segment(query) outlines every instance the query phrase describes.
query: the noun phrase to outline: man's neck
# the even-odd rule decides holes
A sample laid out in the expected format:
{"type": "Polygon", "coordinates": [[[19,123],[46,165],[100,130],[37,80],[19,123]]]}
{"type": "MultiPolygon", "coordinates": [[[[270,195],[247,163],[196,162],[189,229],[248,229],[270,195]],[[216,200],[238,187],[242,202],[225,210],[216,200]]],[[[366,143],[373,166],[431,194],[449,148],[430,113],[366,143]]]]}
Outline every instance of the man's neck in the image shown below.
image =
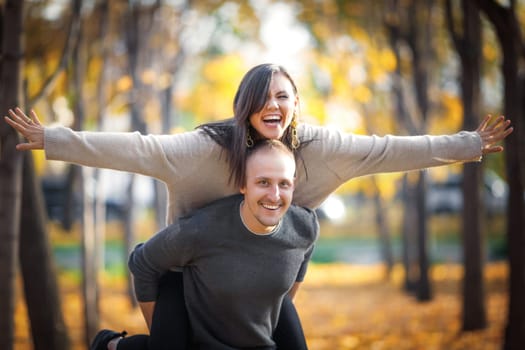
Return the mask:
{"type": "Polygon", "coordinates": [[[278,225],[270,226],[264,226],[260,225],[264,228],[262,230],[259,226],[259,229],[251,227],[251,226],[255,226],[249,224],[249,220],[245,220],[245,217],[248,216],[245,212],[246,210],[245,203],[243,199],[239,207],[239,214],[242,222],[245,227],[252,233],[258,235],[267,235],[272,234],[280,225],[280,221],[278,225]]]}

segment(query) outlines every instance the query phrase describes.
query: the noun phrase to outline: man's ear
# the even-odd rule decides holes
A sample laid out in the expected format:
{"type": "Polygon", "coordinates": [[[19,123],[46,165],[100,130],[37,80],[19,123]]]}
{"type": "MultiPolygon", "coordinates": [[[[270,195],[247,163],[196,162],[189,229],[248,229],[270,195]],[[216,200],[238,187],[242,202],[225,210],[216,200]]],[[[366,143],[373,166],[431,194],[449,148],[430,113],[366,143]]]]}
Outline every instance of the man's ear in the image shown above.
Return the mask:
{"type": "Polygon", "coordinates": [[[246,189],[244,186],[240,188],[240,192],[241,194],[245,194],[246,190],[246,189]]]}

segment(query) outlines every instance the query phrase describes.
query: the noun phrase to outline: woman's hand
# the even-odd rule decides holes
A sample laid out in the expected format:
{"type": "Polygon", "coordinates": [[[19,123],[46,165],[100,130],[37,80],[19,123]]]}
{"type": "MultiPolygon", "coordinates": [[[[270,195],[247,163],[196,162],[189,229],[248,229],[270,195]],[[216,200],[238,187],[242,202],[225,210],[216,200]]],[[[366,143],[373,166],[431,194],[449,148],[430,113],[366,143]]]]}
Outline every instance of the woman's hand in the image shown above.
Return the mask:
{"type": "Polygon", "coordinates": [[[32,109],[29,117],[18,107],[13,110],[9,109],[9,117],[5,116],[4,118],[7,123],[25,137],[29,142],[17,144],[16,149],[21,151],[43,149],[44,147],[44,127],[40,122],[35,112],[32,109]]]}
{"type": "Polygon", "coordinates": [[[500,116],[496,118],[494,122],[489,125],[489,123],[493,117],[489,115],[484,119],[476,130],[480,136],[482,141],[482,153],[483,155],[491,153],[495,153],[503,151],[504,147],[496,144],[500,142],[500,141],[504,140],[514,129],[510,126],[510,120],[506,120],[504,116],[500,116]]]}

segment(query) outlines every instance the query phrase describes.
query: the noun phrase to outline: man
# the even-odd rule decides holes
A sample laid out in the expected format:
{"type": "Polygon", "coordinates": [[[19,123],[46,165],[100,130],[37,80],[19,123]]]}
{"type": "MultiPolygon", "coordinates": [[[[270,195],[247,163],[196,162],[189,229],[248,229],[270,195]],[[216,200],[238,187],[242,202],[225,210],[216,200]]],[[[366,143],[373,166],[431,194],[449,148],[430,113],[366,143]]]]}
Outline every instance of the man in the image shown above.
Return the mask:
{"type": "MultiPolygon", "coordinates": [[[[294,186],[295,164],[293,153],[281,141],[265,140],[256,144],[250,149],[247,159],[244,184],[240,189],[241,194],[218,200],[179,220],[154,236],[145,243],[137,246],[130,256],[129,267],[133,274],[137,298],[144,310],[153,310],[159,281],[163,273],[176,266],[183,268],[184,291],[188,313],[194,335],[193,343],[199,349],[238,349],[243,348],[276,349],[272,336],[276,325],[282,300],[287,293],[293,296],[304,277],[319,229],[315,213],[311,210],[291,205],[294,186]]],[[[119,349],[148,349],[151,345],[139,337],[120,338],[121,334],[109,331],[101,331],[93,343],[92,350],[119,349]]]]}

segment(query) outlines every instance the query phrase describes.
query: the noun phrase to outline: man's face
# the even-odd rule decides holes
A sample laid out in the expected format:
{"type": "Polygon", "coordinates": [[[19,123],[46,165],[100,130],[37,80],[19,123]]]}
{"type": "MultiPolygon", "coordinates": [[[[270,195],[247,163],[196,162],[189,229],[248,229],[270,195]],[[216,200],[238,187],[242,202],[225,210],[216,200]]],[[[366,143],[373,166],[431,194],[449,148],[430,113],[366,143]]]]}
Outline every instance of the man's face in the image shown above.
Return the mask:
{"type": "Polygon", "coordinates": [[[258,151],[247,160],[246,177],[246,185],[239,190],[244,194],[244,202],[241,208],[241,214],[245,224],[252,232],[264,234],[272,231],[286,212],[291,204],[294,187],[295,161],[291,155],[285,153],[281,150],[272,149],[268,149],[258,151]]]}

